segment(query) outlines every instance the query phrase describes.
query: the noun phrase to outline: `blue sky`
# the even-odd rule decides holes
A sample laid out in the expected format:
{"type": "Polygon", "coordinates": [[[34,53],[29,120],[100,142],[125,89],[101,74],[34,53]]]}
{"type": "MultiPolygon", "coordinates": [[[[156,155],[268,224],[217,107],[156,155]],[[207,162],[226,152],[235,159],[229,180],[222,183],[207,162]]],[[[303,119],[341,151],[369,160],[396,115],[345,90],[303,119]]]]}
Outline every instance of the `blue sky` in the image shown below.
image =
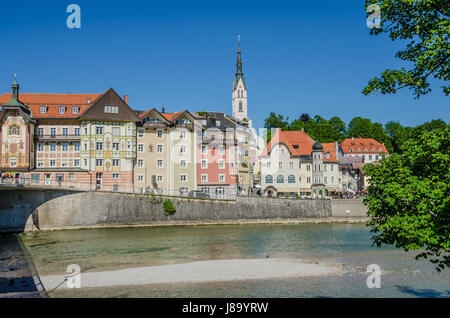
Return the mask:
{"type": "Polygon", "coordinates": [[[266,117],[273,111],[296,119],[301,113],[318,114],[328,119],[338,114],[346,123],[356,116],[368,117],[374,121],[385,123],[390,120],[397,120],[406,125],[416,125],[432,119],[440,118],[450,121],[449,98],[442,93],[439,83],[433,83],[433,93],[414,101],[411,91],[406,90],[395,95],[365,96],[360,92],[370,78],[387,68],[407,66],[393,56],[402,47],[402,43],[393,43],[387,36],[370,37],[362,1],[247,1],[150,1],[60,1],[2,1],[0,12],[0,31],[3,39],[0,51],[0,93],[9,92],[14,73],[17,73],[22,92],[81,93],[98,93],[112,87],[121,95],[129,94],[129,104],[135,109],[163,108],[170,112],[185,109],[193,111],[211,110],[231,113],[231,92],[236,60],[237,34],[241,35],[244,73],[247,81],[249,116],[257,127],[261,127],[266,117]],[[81,7],[81,29],[68,29],[66,7],[74,2],[81,7]]]}

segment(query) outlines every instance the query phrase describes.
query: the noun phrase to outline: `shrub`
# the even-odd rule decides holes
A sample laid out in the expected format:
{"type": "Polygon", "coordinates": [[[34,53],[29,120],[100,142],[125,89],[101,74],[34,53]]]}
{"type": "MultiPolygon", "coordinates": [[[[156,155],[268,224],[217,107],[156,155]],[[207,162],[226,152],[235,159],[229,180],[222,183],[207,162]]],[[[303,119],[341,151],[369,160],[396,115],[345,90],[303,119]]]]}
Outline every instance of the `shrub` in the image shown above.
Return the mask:
{"type": "Polygon", "coordinates": [[[169,216],[175,213],[176,211],[176,210],[173,204],[170,199],[166,199],[163,204],[163,208],[165,212],[166,215],[169,216]]]}

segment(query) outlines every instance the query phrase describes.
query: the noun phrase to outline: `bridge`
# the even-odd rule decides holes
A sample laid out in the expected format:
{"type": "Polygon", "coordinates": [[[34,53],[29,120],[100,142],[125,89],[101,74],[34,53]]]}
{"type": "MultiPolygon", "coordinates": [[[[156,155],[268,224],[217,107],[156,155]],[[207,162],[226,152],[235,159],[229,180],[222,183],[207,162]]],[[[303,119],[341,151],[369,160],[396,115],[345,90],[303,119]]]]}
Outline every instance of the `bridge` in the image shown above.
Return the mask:
{"type": "MultiPolygon", "coordinates": [[[[53,199],[64,196],[82,192],[85,191],[80,190],[57,188],[37,187],[18,185],[2,184],[0,187],[0,233],[20,233],[24,231],[27,221],[36,209],[44,203],[53,199]]],[[[33,223],[38,229],[39,227],[37,218],[33,218],[33,223]]]]}

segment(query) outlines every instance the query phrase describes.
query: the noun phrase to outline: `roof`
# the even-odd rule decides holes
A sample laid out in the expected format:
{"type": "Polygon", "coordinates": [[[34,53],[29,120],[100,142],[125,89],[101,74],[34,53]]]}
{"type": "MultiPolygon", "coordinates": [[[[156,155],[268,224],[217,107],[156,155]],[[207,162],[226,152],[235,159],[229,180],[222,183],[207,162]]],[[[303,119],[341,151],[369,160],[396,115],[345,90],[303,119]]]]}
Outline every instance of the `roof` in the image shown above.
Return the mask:
{"type": "Polygon", "coordinates": [[[307,134],[303,131],[282,131],[278,129],[274,135],[269,143],[263,151],[262,156],[268,156],[271,150],[275,145],[280,144],[284,144],[289,149],[291,156],[311,155],[312,151],[312,147],[315,141],[307,134]]]}
{"type": "Polygon", "coordinates": [[[357,153],[366,154],[364,153],[370,154],[385,153],[389,153],[387,149],[384,145],[372,138],[347,138],[339,144],[344,154],[359,154],[357,153]],[[358,152],[358,148],[361,150],[358,152]]]}
{"type": "MultiPolygon", "coordinates": [[[[20,101],[28,106],[32,112],[32,117],[37,119],[54,118],[72,118],[74,119],[80,116],[101,94],[62,94],[20,93],[20,101]],[[44,114],[40,113],[40,106],[46,106],[48,111],[44,114]],[[64,114],[59,114],[59,106],[65,106],[66,110],[64,114]],[[71,108],[75,106],[79,107],[78,113],[73,114],[71,108]],[[90,99],[90,104],[88,104],[88,99],[90,99]]],[[[12,93],[6,93],[0,96],[0,104],[6,104],[12,97],[12,93]]]]}
{"type": "Polygon", "coordinates": [[[336,147],[336,143],[322,143],[323,149],[323,153],[326,154],[328,153],[329,154],[329,158],[328,158],[325,156],[323,156],[323,160],[324,162],[331,161],[339,161],[337,160],[336,147]]]}

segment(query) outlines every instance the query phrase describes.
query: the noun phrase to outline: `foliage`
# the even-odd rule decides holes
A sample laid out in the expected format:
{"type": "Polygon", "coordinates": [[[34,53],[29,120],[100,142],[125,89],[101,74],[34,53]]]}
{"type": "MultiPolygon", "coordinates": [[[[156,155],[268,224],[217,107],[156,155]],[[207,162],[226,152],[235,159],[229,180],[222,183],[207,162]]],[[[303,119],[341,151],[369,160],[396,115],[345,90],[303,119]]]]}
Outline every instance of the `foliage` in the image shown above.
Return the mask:
{"type": "MultiPolygon", "coordinates": [[[[447,0],[401,0],[397,1],[385,0],[366,0],[365,5],[366,10],[372,4],[379,4],[381,23],[380,28],[371,28],[370,35],[388,34],[392,41],[399,41],[406,42],[406,48],[396,53],[396,57],[412,64],[412,68],[388,69],[382,72],[380,76],[370,80],[367,86],[363,89],[363,93],[367,95],[376,92],[383,94],[390,94],[395,93],[402,88],[410,88],[417,100],[420,96],[430,92],[430,77],[444,82],[449,80],[450,76],[449,66],[450,62],[449,38],[450,24],[449,16],[450,8],[447,0]]],[[[442,89],[447,96],[450,92],[450,86],[445,84],[442,89]]]]}
{"type": "Polygon", "coordinates": [[[147,194],[147,197],[150,202],[152,205],[152,221],[155,221],[156,217],[156,204],[160,204],[162,202],[162,198],[158,197],[156,197],[153,191],[152,192],[147,194]]]}
{"type": "Polygon", "coordinates": [[[438,128],[430,131],[422,129],[417,138],[409,138],[401,147],[401,154],[395,154],[375,164],[369,164],[365,166],[365,171],[371,180],[365,203],[368,207],[371,218],[369,224],[374,235],[373,239],[375,245],[390,244],[407,251],[412,250],[422,250],[416,258],[426,258],[430,257],[430,261],[437,264],[439,270],[450,266],[450,127],[448,124],[444,129],[438,128]]]}
{"type": "Polygon", "coordinates": [[[163,208],[167,216],[173,215],[176,211],[176,210],[173,204],[170,199],[166,199],[163,204],[163,208]]]}

